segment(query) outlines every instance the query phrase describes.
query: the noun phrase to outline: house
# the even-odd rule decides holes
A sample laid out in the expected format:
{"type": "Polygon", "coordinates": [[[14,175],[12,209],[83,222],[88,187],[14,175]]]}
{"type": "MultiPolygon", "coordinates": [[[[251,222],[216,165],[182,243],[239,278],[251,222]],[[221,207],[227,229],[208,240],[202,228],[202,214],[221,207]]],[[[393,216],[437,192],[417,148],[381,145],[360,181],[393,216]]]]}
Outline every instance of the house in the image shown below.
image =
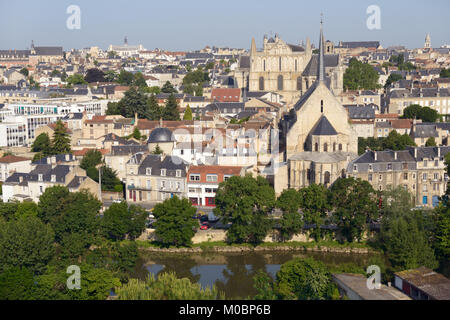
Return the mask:
{"type": "Polygon", "coordinates": [[[420,268],[398,272],[394,274],[395,278],[395,287],[403,292],[414,300],[450,300],[450,280],[441,274],[437,273],[432,270],[425,267],[420,267],[420,268]]]}
{"type": "Polygon", "coordinates": [[[126,198],[129,203],[149,203],[162,202],[166,199],[171,198],[176,195],[180,198],[185,196],[185,191],[187,167],[187,163],[180,158],[174,156],[156,155],[152,154],[146,155],[143,153],[137,153],[132,156],[126,165],[126,176],[125,180],[126,188],[126,198]]]}
{"type": "Polygon", "coordinates": [[[241,94],[241,90],[238,88],[213,88],[211,94],[211,100],[214,100],[220,102],[240,102],[241,94]]]}
{"type": "Polygon", "coordinates": [[[226,180],[232,176],[243,176],[245,172],[244,168],[235,166],[190,166],[187,177],[187,196],[193,205],[198,206],[202,206],[215,207],[215,196],[220,183],[226,180]]]}
{"type": "Polygon", "coordinates": [[[12,155],[7,155],[0,158],[0,181],[3,182],[11,175],[16,172],[27,172],[31,171],[31,159],[16,156],[12,155]]]}

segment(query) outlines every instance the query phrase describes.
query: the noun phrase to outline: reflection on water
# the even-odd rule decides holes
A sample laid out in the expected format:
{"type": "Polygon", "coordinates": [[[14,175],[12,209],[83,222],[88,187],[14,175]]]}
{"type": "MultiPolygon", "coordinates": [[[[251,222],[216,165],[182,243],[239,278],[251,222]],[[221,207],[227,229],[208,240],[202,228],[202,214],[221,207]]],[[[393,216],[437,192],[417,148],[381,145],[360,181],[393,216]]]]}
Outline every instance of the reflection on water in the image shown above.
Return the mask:
{"type": "Polygon", "coordinates": [[[204,287],[210,287],[215,284],[217,289],[224,292],[227,298],[244,298],[253,296],[257,293],[253,287],[253,278],[258,271],[264,271],[274,278],[283,263],[298,257],[306,257],[310,256],[323,262],[328,265],[338,265],[346,263],[352,263],[365,268],[368,266],[368,260],[372,255],[329,253],[286,253],[214,253],[192,254],[174,254],[146,253],[141,256],[137,264],[133,277],[144,279],[150,274],[157,276],[162,273],[171,271],[176,273],[178,278],[187,277],[192,281],[200,283],[204,287]]]}

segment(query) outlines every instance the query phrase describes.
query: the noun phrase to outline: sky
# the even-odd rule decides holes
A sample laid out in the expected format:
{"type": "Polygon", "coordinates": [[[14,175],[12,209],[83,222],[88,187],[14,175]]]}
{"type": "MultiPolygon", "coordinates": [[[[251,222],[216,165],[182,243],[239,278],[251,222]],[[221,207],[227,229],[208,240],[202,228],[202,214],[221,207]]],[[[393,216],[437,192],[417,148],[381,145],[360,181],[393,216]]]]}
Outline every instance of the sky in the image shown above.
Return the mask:
{"type": "Polygon", "coordinates": [[[450,0],[316,0],[222,0],[119,0],[24,0],[18,1],[0,0],[0,49],[28,49],[33,39],[36,46],[63,46],[64,50],[97,46],[106,49],[110,44],[121,45],[127,35],[129,45],[141,44],[147,49],[151,50],[157,48],[168,50],[198,50],[208,46],[242,48],[249,49],[253,36],[258,48],[262,47],[263,35],[277,34],[288,43],[299,44],[308,37],[317,45],[319,37],[320,17],[323,12],[325,38],[336,43],[340,41],[380,41],[382,46],[403,45],[412,48],[423,47],[426,34],[430,34],[433,47],[439,47],[445,44],[450,44],[450,0]],[[70,15],[66,12],[69,5],[77,5],[80,9],[80,29],[67,29],[66,22],[70,15]],[[370,5],[377,5],[380,9],[380,29],[370,30],[366,23],[371,14],[365,13],[370,5]]]}

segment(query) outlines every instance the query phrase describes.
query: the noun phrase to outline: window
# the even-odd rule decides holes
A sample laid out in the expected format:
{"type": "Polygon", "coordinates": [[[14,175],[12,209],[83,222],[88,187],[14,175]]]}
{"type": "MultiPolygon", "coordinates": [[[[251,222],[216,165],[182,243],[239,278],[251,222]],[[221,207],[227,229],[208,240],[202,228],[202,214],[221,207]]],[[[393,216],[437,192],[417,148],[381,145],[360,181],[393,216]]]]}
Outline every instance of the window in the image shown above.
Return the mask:
{"type": "Polygon", "coordinates": [[[354,165],[353,168],[353,170],[357,172],[358,170],[357,165],[354,165]]]}
{"type": "Polygon", "coordinates": [[[382,181],[382,175],[379,175],[379,181],[382,181]]]}
{"type": "Polygon", "coordinates": [[[423,175],[423,179],[424,181],[427,180],[427,173],[424,173],[423,175]]]}
{"type": "Polygon", "coordinates": [[[434,165],[436,167],[438,167],[438,160],[435,160],[434,165]]]}
{"type": "Polygon", "coordinates": [[[302,79],[303,78],[299,77],[297,79],[297,90],[300,91],[302,90],[302,79]]]}
{"type": "Polygon", "coordinates": [[[259,90],[262,91],[264,90],[264,77],[260,77],[259,80],[259,90]]]}
{"type": "Polygon", "coordinates": [[[40,174],[38,176],[38,181],[43,181],[43,176],[44,175],[40,174]]]}
{"type": "Polygon", "coordinates": [[[424,184],[423,187],[423,192],[427,192],[428,191],[427,188],[427,184],[424,184]]]}
{"type": "Polygon", "coordinates": [[[225,177],[224,175],[224,181],[227,181],[231,176],[230,175],[226,175],[225,177]]]}
{"type": "Polygon", "coordinates": [[[38,187],[40,188],[40,192],[42,195],[43,191],[43,186],[38,187]]]}
{"type": "Polygon", "coordinates": [[[176,177],[181,177],[181,170],[176,170],[176,177]]]}
{"type": "Polygon", "coordinates": [[[387,165],[387,170],[392,170],[392,164],[390,163],[388,164],[387,165]]]}
{"type": "Polygon", "coordinates": [[[279,75],[277,80],[277,84],[278,90],[281,90],[279,91],[283,90],[283,76],[281,75],[279,75]]]}
{"type": "Polygon", "coordinates": [[[372,174],[369,174],[368,177],[368,181],[372,181],[372,174]]]}
{"type": "Polygon", "coordinates": [[[209,182],[217,182],[218,177],[216,176],[218,175],[207,175],[206,180],[209,182]]]}
{"type": "Polygon", "coordinates": [[[321,113],[323,113],[323,100],[321,100],[321,113]]]}
{"type": "Polygon", "coordinates": [[[319,151],[319,147],[318,143],[315,143],[315,152],[318,152],[319,151]]]}
{"type": "Polygon", "coordinates": [[[282,69],[282,59],[283,58],[279,57],[279,71],[283,70],[282,69]]]}
{"type": "Polygon", "coordinates": [[[438,180],[439,178],[439,173],[434,173],[434,180],[438,180]]]}
{"type": "Polygon", "coordinates": [[[166,169],[161,169],[161,176],[166,176],[166,169]]]}
{"type": "Polygon", "coordinates": [[[190,181],[200,181],[200,175],[196,174],[191,174],[190,177],[190,181]]]}
{"type": "Polygon", "coordinates": [[[51,175],[51,182],[56,182],[56,175],[51,175]]]}
{"type": "Polygon", "coordinates": [[[166,181],[162,180],[161,183],[161,188],[165,188],[166,186],[166,181]]]}
{"type": "Polygon", "coordinates": [[[326,142],[324,145],[324,152],[328,152],[328,145],[326,142]]]}
{"type": "Polygon", "coordinates": [[[408,170],[408,163],[403,163],[403,170],[408,170]]]}
{"type": "Polygon", "coordinates": [[[428,167],[428,161],[426,160],[424,160],[424,167],[428,167]]]}
{"type": "Polygon", "coordinates": [[[403,176],[404,180],[408,180],[408,173],[404,173],[404,178],[403,176]]]}
{"type": "Polygon", "coordinates": [[[370,163],[368,167],[370,172],[371,170],[372,172],[373,168],[372,163],[371,165],[370,163]]]}
{"type": "Polygon", "coordinates": [[[339,151],[342,151],[342,144],[339,144],[339,151]]]}

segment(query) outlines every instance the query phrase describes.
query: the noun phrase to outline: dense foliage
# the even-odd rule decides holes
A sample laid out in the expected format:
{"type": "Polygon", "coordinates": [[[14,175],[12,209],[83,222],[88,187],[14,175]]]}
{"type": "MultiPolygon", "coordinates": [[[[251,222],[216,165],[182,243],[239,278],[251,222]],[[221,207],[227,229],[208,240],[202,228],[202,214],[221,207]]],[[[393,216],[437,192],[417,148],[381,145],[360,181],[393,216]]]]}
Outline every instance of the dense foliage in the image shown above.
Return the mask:
{"type": "Polygon", "coordinates": [[[361,62],[354,58],[352,58],[349,63],[349,66],[346,70],[344,76],[344,88],[348,90],[361,90],[359,89],[374,90],[379,88],[378,81],[379,77],[378,73],[371,65],[361,62]]]}

